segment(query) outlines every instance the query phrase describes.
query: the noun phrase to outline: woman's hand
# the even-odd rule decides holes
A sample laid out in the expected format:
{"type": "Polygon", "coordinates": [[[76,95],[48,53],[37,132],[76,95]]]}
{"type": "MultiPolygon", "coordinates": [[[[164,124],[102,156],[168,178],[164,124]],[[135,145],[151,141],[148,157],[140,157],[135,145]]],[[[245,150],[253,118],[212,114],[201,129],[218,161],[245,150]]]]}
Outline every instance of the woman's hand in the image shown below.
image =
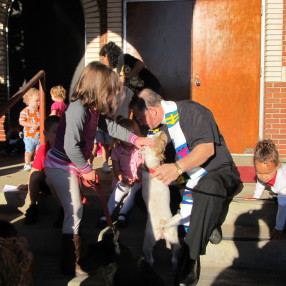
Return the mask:
{"type": "Polygon", "coordinates": [[[154,141],[150,138],[146,137],[139,137],[135,140],[134,144],[138,149],[143,150],[144,150],[144,146],[150,146],[150,147],[154,145],[154,141]]]}
{"type": "Polygon", "coordinates": [[[155,177],[160,180],[167,185],[169,185],[169,184],[177,179],[179,175],[176,167],[174,163],[169,163],[171,164],[164,164],[158,167],[155,171],[151,176],[151,178],[155,178],[155,177]]]}

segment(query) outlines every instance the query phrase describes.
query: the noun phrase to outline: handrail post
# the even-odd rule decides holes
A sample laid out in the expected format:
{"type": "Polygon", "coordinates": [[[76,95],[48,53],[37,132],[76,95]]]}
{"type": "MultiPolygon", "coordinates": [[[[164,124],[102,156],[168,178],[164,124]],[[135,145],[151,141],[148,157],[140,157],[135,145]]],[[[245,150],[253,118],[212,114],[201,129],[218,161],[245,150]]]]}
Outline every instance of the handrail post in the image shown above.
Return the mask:
{"type": "Polygon", "coordinates": [[[45,75],[40,79],[39,80],[39,84],[40,102],[40,144],[41,146],[44,142],[45,143],[44,128],[44,121],[46,117],[46,110],[45,93],[45,75]]]}

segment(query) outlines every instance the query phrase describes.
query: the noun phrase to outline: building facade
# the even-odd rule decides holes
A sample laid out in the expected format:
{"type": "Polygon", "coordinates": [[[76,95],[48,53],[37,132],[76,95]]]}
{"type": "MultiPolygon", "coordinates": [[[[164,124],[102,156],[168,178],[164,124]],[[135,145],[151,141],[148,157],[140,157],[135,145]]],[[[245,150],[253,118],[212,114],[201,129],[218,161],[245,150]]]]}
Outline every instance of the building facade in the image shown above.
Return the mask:
{"type": "MultiPolygon", "coordinates": [[[[257,139],[264,139],[268,138],[273,139],[277,145],[282,158],[286,159],[286,0],[258,0],[261,10],[261,26],[260,31],[261,43],[260,52],[261,56],[260,69],[260,80],[259,111],[255,110],[259,115],[259,129],[256,133],[257,139]]],[[[82,7],[85,19],[85,49],[84,65],[94,60],[98,60],[100,47],[109,41],[113,41],[127,51],[132,53],[132,47],[128,49],[128,44],[126,41],[127,22],[126,15],[128,7],[132,4],[141,4],[147,1],[103,0],[81,0],[82,7]]],[[[7,88],[8,84],[7,53],[7,25],[11,0],[0,0],[0,97],[0,104],[5,103],[9,97],[7,88]]],[[[240,0],[229,1],[227,0],[196,0],[187,2],[192,2],[194,9],[201,2],[217,3],[221,2],[221,6],[231,2],[239,2],[240,0]]],[[[5,140],[5,135],[4,124],[5,117],[0,118],[0,141],[5,140]]],[[[252,152],[251,151],[231,152],[243,155],[248,155],[252,152]]],[[[189,84],[192,91],[193,78],[191,78],[189,84]]],[[[241,130],[238,132],[243,132],[247,134],[247,130],[241,130]]],[[[145,9],[143,5],[136,9],[145,9]]],[[[138,56],[138,51],[133,52],[138,56]]],[[[161,2],[159,1],[148,1],[149,2],[161,2]]],[[[167,2],[177,2],[175,1],[164,1],[167,2]]]]}

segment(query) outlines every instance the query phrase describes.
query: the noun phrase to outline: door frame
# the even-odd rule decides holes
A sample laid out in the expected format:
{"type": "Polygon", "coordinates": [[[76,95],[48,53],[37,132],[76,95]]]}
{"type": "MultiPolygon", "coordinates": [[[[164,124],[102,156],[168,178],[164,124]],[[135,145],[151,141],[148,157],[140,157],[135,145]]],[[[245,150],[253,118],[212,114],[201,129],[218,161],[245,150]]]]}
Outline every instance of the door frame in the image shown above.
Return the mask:
{"type": "MultiPolygon", "coordinates": [[[[264,97],[265,75],[265,51],[266,31],[265,33],[266,27],[266,0],[261,0],[261,27],[260,31],[261,35],[260,55],[260,86],[259,103],[258,134],[259,140],[263,140],[264,118],[264,97]]],[[[172,2],[187,1],[191,1],[189,0],[123,0],[123,51],[126,52],[126,48],[127,20],[127,4],[133,2],[172,2]]],[[[237,156],[253,156],[250,154],[231,154],[237,156]]],[[[196,0],[190,0],[195,2],[196,0]]],[[[190,77],[190,82],[192,80],[190,77]]]]}
{"type": "Polygon", "coordinates": [[[259,140],[263,140],[264,114],[264,101],[265,71],[265,53],[266,33],[266,0],[261,0],[261,50],[260,71],[260,104],[259,117],[259,140]]]}

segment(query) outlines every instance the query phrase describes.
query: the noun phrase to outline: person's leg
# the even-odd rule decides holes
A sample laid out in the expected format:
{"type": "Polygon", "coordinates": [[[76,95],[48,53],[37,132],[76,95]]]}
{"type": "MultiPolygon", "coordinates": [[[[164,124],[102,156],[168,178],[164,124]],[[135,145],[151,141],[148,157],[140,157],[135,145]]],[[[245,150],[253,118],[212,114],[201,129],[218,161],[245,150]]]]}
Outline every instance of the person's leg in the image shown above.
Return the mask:
{"type": "Polygon", "coordinates": [[[30,205],[25,214],[24,224],[28,225],[36,223],[38,219],[38,208],[36,204],[38,197],[40,189],[40,185],[45,179],[45,175],[43,171],[40,171],[36,169],[32,168],[29,179],[28,190],[30,198],[30,205]]]}
{"type": "Polygon", "coordinates": [[[120,218],[121,213],[122,214],[127,215],[128,213],[132,208],[134,204],[134,199],[137,191],[142,187],[141,184],[137,183],[136,183],[130,188],[130,192],[129,190],[128,194],[124,200],[124,203],[121,209],[120,210],[119,219],[123,219],[125,218],[120,218]]]}
{"type": "Polygon", "coordinates": [[[80,254],[80,247],[79,228],[82,216],[83,208],[81,200],[79,183],[77,175],[71,174],[61,169],[44,168],[49,181],[52,185],[55,190],[60,201],[64,209],[64,219],[62,231],[63,234],[62,239],[62,262],[61,262],[63,273],[68,274],[75,274],[79,275],[83,273],[78,264],[77,264],[80,254]]]}
{"type": "Polygon", "coordinates": [[[106,163],[108,164],[109,156],[109,149],[110,145],[108,144],[102,143],[102,158],[103,164],[106,163]]]}
{"type": "Polygon", "coordinates": [[[64,209],[65,215],[64,223],[62,233],[78,234],[80,222],[81,221],[83,208],[81,200],[79,183],[77,175],[69,173],[62,169],[45,168],[45,172],[47,176],[49,182],[53,187],[64,209]]]}
{"type": "Polygon", "coordinates": [[[25,171],[30,171],[31,169],[31,161],[33,150],[32,142],[31,142],[30,138],[25,138],[24,140],[25,146],[24,163],[25,163],[24,168],[25,171]]]}
{"type": "Polygon", "coordinates": [[[199,263],[200,254],[205,254],[206,247],[208,243],[210,236],[219,223],[222,223],[221,218],[222,213],[224,213],[225,204],[231,201],[227,198],[234,194],[240,183],[239,175],[229,167],[223,167],[218,170],[210,172],[203,176],[193,190],[193,206],[190,218],[190,227],[184,241],[182,248],[181,261],[179,261],[180,268],[176,276],[177,283],[188,286],[197,284],[199,277],[200,270],[199,263]],[[197,190],[204,193],[195,192],[197,190]]]}
{"type": "Polygon", "coordinates": [[[45,177],[46,177],[44,172],[36,169],[32,168],[29,179],[28,192],[29,192],[30,200],[31,204],[36,204],[39,194],[40,190],[40,186],[41,182],[45,181],[45,177]]]}
{"type": "Polygon", "coordinates": [[[285,226],[286,218],[286,197],[279,197],[277,198],[278,204],[278,208],[277,212],[276,221],[275,229],[280,230],[278,231],[283,231],[285,226]]]}
{"type": "Polygon", "coordinates": [[[57,203],[59,207],[59,210],[58,215],[56,219],[53,224],[54,227],[57,228],[62,228],[64,219],[64,210],[59,199],[57,194],[53,186],[49,181],[47,177],[45,181],[50,190],[53,197],[57,203]]]}
{"type": "Polygon", "coordinates": [[[102,171],[106,173],[110,173],[111,172],[111,168],[110,170],[108,163],[110,155],[110,149],[111,137],[106,133],[102,132],[102,156],[103,166],[102,171]]]}
{"type": "MultiPolygon", "coordinates": [[[[118,182],[115,187],[108,201],[108,209],[110,214],[112,214],[114,210],[120,202],[122,200],[123,196],[127,194],[129,192],[130,188],[130,187],[121,182],[118,182]]],[[[105,216],[104,219],[106,219],[105,216]]]]}
{"type": "Polygon", "coordinates": [[[99,148],[98,147],[98,142],[97,144],[95,140],[93,148],[91,155],[89,159],[89,162],[92,166],[95,157],[97,157],[97,152],[99,148]]]}

